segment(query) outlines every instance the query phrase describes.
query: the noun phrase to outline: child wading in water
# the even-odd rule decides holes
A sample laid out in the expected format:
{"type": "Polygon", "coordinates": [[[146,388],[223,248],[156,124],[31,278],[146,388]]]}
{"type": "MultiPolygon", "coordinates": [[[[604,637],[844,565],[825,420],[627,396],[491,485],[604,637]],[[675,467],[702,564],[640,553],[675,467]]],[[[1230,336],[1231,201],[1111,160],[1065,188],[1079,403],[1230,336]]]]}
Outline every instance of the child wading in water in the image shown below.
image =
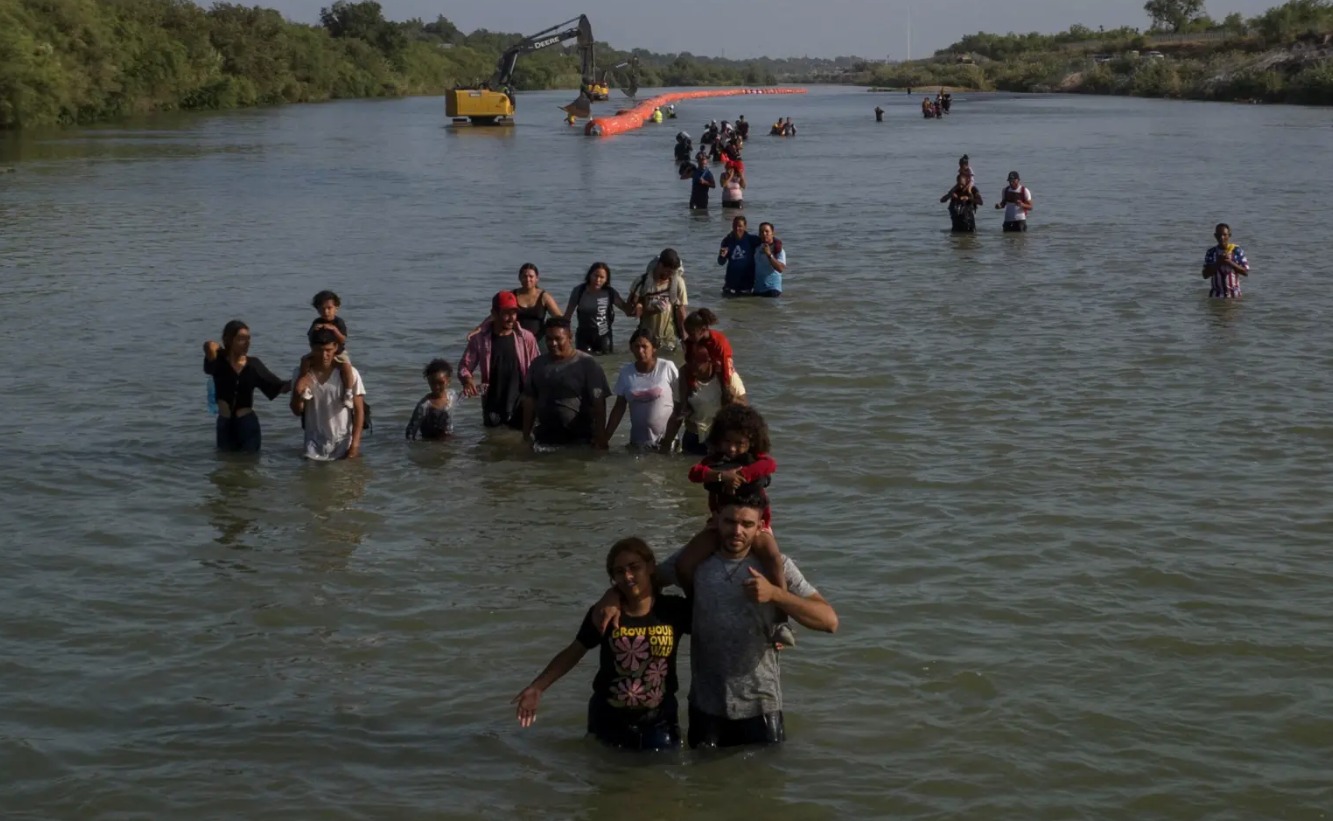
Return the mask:
{"type": "MultiPolygon", "coordinates": [[[[748,405],[732,404],[721,409],[714,418],[707,439],[709,454],[689,471],[689,481],[703,484],[708,491],[710,511],[715,517],[731,497],[758,496],[765,500],[760,529],[751,549],[762,564],[768,581],[786,591],[784,561],[771,529],[771,513],[765,490],[777,465],[769,455],[770,443],[768,428],[762,416],[748,405]]],[[[710,525],[692,539],[678,555],[676,567],[681,586],[688,593],[692,593],[694,570],[711,554],[710,525]]],[[[784,614],[773,628],[773,641],[789,646],[796,644],[784,614]]]]}
{"type": "Polygon", "coordinates": [[[431,390],[415,407],[405,433],[407,439],[444,440],[453,434],[453,425],[451,414],[456,394],[449,389],[453,369],[449,362],[443,359],[434,359],[422,370],[431,390]]]}
{"type": "MultiPolygon", "coordinates": [[[[707,350],[716,373],[720,374],[724,405],[730,403],[732,399],[730,385],[734,370],[732,345],[722,332],[713,329],[719,318],[707,308],[694,311],[684,321],[685,336],[684,344],[687,363],[690,358],[690,352],[696,346],[700,346],[707,350]]],[[[694,388],[695,384],[686,384],[687,396],[694,388]]]]}
{"type": "MultiPolygon", "coordinates": [[[[349,357],[346,352],[347,326],[344,320],[337,316],[342,302],[336,293],[330,290],[322,290],[316,294],[312,300],[312,306],[319,314],[308,330],[308,335],[323,328],[329,331],[337,338],[338,346],[335,361],[338,365],[343,386],[353,385],[352,369],[349,357]]],[[[311,367],[311,356],[307,353],[301,358],[299,379],[307,374],[311,367]]],[[[350,408],[354,402],[349,388],[344,398],[345,404],[350,408]]]]}

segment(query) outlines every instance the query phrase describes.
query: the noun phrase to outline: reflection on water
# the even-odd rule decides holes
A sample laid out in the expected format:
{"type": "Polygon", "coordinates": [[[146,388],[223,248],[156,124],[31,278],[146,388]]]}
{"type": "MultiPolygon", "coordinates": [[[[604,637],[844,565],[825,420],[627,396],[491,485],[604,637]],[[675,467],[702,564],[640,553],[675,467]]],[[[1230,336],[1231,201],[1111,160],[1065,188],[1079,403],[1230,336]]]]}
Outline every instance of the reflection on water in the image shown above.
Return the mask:
{"type": "MultiPolygon", "coordinates": [[[[1129,806],[1161,818],[1317,816],[1326,810],[1333,708],[1327,477],[1333,444],[1323,409],[1332,390],[1320,213],[1289,207],[1325,146],[1330,110],[969,93],[943,123],[920,120],[912,97],[827,89],[803,98],[687,101],[677,122],[590,140],[559,122],[566,93],[524,95],[514,128],[447,129],[440,99],[340,103],[159,119],[90,130],[0,135],[0,221],[0,385],[8,426],[0,444],[0,531],[6,534],[0,614],[0,798],[9,815],[470,818],[730,817],[1055,819],[1123,816],[1129,806]],[[605,549],[622,536],[642,535],[662,557],[703,526],[707,494],[684,478],[691,459],[626,452],[627,424],[610,451],[531,452],[514,431],[484,431],[477,402],[461,403],[452,442],[404,443],[400,430],[422,392],[420,366],[438,355],[455,361],[490,299],[530,259],[561,305],[595,258],[609,263],[621,293],[664,246],[683,253],[692,305],[717,311],[752,400],[770,422],[779,470],[770,489],[780,542],[840,612],[838,636],[809,635],[782,659],[790,743],[778,751],[626,758],[582,739],[593,657],[547,694],[538,726],[519,733],[508,700],[575,633],[586,609],[606,588],[605,549]],[[203,413],[197,346],[235,315],[249,322],[265,361],[280,374],[303,354],[313,292],[335,289],[381,425],[359,460],[316,465],[299,458],[301,431],[280,402],[261,403],[266,449],[258,458],[212,455],[213,421],[203,413]],[[776,223],[790,262],[781,300],[721,299],[717,247],[728,226],[719,208],[693,215],[670,155],[676,130],[742,113],[758,127],[789,114],[802,126],[798,139],[753,139],[747,149],[746,218],[776,223]],[[983,207],[975,235],[952,235],[941,195],[967,152],[990,202],[1016,167],[1038,200],[1030,233],[1002,235],[1000,213],[983,207]],[[1208,301],[1198,261],[1216,221],[1228,221],[1257,267],[1241,301],[1208,301]],[[1264,157],[1265,184],[1235,196],[1245,157],[1264,157]]],[[[634,322],[617,321],[618,353],[600,360],[613,379],[634,322]]]]}
{"type": "Polygon", "coordinates": [[[263,510],[256,503],[264,488],[264,483],[258,467],[258,458],[248,454],[220,453],[216,455],[220,465],[207,476],[216,492],[205,501],[211,523],[219,531],[215,541],[224,546],[239,549],[248,549],[252,547],[243,537],[253,533],[256,520],[262,516],[263,510]]]}

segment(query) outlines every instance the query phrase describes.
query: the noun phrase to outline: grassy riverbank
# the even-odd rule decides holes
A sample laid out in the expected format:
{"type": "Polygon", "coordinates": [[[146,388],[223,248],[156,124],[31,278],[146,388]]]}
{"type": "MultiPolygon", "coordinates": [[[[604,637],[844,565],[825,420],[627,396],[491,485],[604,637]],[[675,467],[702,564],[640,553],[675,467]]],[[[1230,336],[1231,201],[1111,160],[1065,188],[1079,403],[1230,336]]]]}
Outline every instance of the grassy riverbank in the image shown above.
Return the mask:
{"type": "MultiPolygon", "coordinates": [[[[439,93],[459,83],[470,84],[489,77],[502,51],[526,35],[481,31],[465,34],[442,16],[432,23],[386,21],[378,3],[337,1],[321,13],[322,25],[296,24],[270,9],[219,2],[206,9],[188,0],[0,0],[0,129],[87,123],[154,111],[227,108],[336,99],[439,93]]],[[[733,61],[635,50],[642,64],[640,86],[773,84],[779,74],[841,71],[854,63],[854,58],[733,61]]],[[[513,78],[517,89],[577,88],[581,79],[577,56],[557,46],[521,57],[513,78]]],[[[598,65],[611,66],[631,56],[598,43],[598,65]]],[[[537,29],[555,22],[554,18],[534,20],[537,29]]]]}
{"type": "Polygon", "coordinates": [[[1333,5],[1327,0],[1294,0],[1247,21],[1234,14],[1219,24],[1202,17],[1175,34],[1143,33],[1131,28],[1099,33],[1083,26],[1055,35],[969,35],[930,59],[896,64],[862,64],[841,78],[844,82],[878,87],[955,88],[1032,92],[1050,91],[1216,100],[1333,104],[1333,5]]]}

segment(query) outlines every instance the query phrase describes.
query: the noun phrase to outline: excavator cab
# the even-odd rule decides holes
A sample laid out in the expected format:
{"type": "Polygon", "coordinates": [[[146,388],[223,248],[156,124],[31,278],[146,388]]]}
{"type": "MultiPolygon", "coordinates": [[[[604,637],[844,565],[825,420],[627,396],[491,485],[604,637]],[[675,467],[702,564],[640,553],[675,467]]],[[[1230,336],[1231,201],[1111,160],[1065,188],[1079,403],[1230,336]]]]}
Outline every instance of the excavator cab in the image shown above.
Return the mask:
{"type": "Polygon", "coordinates": [[[492,125],[512,125],[515,108],[515,96],[511,84],[513,71],[520,55],[575,39],[582,56],[583,80],[578,99],[563,108],[570,114],[585,118],[590,117],[595,75],[594,42],[590,24],[585,14],[537,33],[510,46],[501,56],[497,64],[495,73],[490,80],[471,87],[456,87],[446,93],[446,113],[455,124],[492,125]]]}

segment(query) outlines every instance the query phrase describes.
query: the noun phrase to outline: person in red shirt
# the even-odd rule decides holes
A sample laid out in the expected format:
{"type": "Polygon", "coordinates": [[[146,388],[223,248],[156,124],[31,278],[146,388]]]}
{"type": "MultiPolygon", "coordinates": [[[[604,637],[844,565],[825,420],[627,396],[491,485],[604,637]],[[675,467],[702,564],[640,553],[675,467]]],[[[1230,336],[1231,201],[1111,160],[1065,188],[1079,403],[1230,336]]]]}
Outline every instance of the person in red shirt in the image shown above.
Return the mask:
{"type": "MultiPolygon", "coordinates": [[[[707,308],[696,310],[687,316],[684,322],[685,333],[684,350],[686,361],[690,361],[692,349],[700,345],[708,352],[716,373],[720,375],[724,404],[729,404],[731,399],[730,384],[734,370],[732,345],[722,332],[713,330],[713,326],[718,322],[718,317],[707,308]]],[[[687,395],[695,387],[688,376],[685,388],[687,395]]]]}
{"type": "MultiPolygon", "coordinates": [[[[762,564],[765,576],[775,586],[785,590],[784,560],[771,529],[771,512],[765,489],[777,467],[769,452],[771,446],[766,422],[758,411],[747,405],[731,404],[720,410],[714,418],[707,441],[710,453],[689,470],[688,478],[693,482],[703,484],[709,493],[710,522],[683,549],[677,559],[676,570],[683,589],[691,594],[694,571],[710,555],[718,543],[710,535],[718,511],[739,497],[763,499],[760,529],[751,548],[762,564]]],[[[795,643],[792,632],[784,616],[772,627],[773,641],[789,646],[795,643]]]]}

